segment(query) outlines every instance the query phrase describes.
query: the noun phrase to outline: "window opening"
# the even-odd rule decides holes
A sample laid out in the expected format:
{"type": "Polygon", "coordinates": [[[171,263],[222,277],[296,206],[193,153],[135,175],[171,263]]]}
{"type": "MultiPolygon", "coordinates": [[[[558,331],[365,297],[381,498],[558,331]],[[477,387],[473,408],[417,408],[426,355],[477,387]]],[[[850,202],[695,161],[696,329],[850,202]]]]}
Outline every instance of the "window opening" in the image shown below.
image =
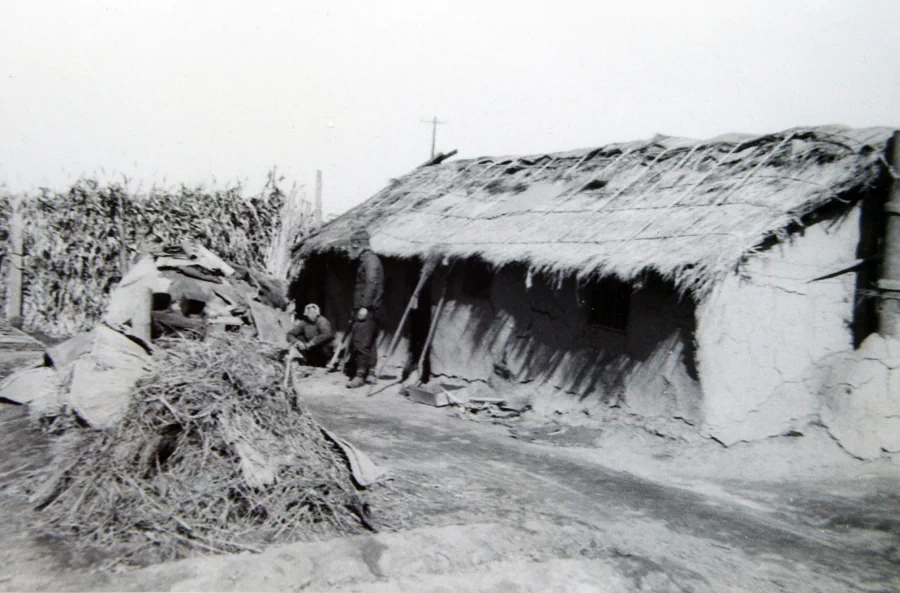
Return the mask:
{"type": "Polygon", "coordinates": [[[481,260],[475,259],[467,260],[464,270],[463,293],[467,296],[478,298],[488,298],[490,295],[491,284],[493,279],[493,271],[487,263],[481,260]]]}
{"type": "Polygon", "coordinates": [[[592,284],[589,288],[586,301],[588,306],[588,324],[622,332],[626,331],[628,322],[630,307],[630,301],[632,289],[630,285],[613,277],[606,277],[592,284]]]}

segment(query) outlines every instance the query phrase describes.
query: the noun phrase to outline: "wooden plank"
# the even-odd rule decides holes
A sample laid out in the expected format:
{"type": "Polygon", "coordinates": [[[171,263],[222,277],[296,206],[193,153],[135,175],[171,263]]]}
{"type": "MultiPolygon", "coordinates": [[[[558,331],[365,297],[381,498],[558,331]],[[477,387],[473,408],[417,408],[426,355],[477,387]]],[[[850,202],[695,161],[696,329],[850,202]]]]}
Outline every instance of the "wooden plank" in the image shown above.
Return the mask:
{"type": "Polygon", "coordinates": [[[250,305],[251,312],[258,334],[260,340],[287,347],[286,333],[292,328],[291,314],[284,311],[280,311],[257,302],[251,300],[250,305]]]}

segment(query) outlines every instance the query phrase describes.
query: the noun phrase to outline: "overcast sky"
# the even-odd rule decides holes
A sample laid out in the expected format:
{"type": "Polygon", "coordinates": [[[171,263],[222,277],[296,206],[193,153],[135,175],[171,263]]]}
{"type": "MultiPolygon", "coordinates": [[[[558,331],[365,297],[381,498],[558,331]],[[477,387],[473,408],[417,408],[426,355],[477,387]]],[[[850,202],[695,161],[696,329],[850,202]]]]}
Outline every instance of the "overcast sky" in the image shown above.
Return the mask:
{"type": "Polygon", "coordinates": [[[437,151],[458,149],[461,157],[557,151],[651,137],[655,133],[701,138],[732,131],[766,133],[800,125],[900,126],[900,3],[895,0],[796,0],[623,2],[579,1],[403,1],[241,2],[180,0],[44,2],[4,0],[0,31],[0,182],[15,192],[43,185],[60,188],[76,176],[101,171],[126,175],[145,185],[244,181],[256,191],[272,164],[312,192],[315,169],[323,169],[326,212],[337,213],[359,203],[429,157],[431,128],[420,120],[436,116],[449,123],[438,127],[437,151]]]}

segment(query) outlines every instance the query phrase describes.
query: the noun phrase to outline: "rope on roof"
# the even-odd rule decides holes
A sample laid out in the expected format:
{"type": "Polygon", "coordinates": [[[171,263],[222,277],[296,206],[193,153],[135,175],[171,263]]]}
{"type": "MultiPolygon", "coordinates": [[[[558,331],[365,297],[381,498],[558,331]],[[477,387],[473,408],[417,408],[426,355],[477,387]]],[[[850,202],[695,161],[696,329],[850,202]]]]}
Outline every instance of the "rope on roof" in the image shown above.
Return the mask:
{"type": "Polygon", "coordinates": [[[460,170],[455,174],[451,174],[450,178],[445,183],[435,183],[433,189],[427,189],[428,194],[433,194],[450,187],[453,182],[468,171],[472,167],[477,163],[477,161],[473,161],[460,170]]]}
{"type": "Polygon", "coordinates": [[[656,157],[647,167],[647,169],[640,174],[633,180],[613,195],[606,204],[609,204],[632,187],[639,181],[652,171],[654,166],[660,159],[664,155],[669,152],[672,148],[666,148],[656,156],[656,157]]]}
{"type": "MultiPolygon", "coordinates": [[[[675,206],[688,197],[720,167],[725,160],[738,150],[738,148],[743,146],[743,143],[736,143],[732,148],[722,159],[717,161],[716,165],[709,170],[706,174],[691,187],[675,200],[671,203],[669,207],[675,206]]],[[[756,150],[756,146],[751,153],[756,150]]]]}
{"type": "Polygon", "coordinates": [[[550,157],[547,163],[546,163],[532,175],[535,176],[535,177],[540,174],[548,167],[557,160],[557,157],[550,157]]]}
{"type": "Polygon", "coordinates": [[[589,151],[573,166],[564,173],[564,175],[568,175],[574,173],[588,157],[592,153],[589,151]]]}
{"type": "MultiPolygon", "coordinates": [[[[475,160],[452,176],[447,182],[441,185],[437,185],[433,190],[428,190],[420,200],[411,203],[405,207],[395,212],[394,214],[399,214],[410,210],[423,200],[429,200],[436,196],[438,193],[449,189],[456,180],[467,172],[470,168],[483,162],[479,160],[475,160]]],[[[491,162],[488,166],[484,168],[472,178],[477,179],[487,171],[497,165],[497,162],[491,162]]]]}
{"type": "Polygon", "coordinates": [[[512,166],[521,159],[517,159],[511,162],[505,161],[509,164],[505,167],[498,173],[492,177],[485,183],[478,188],[475,192],[479,192],[485,189],[488,185],[501,176],[512,166]]]}
{"type": "MultiPolygon", "coordinates": [[[[787,136],[780,142],[754,167],[749,171],[745,175],[729,192],[726,192],[711,205],[717,207],[722,205],[726,200],[737,192],[743,185],[747,181],[757,172],[768,163],[771,158],[788,142],[796,136],[796,131],[787,136]]],[[[686,231],[708,218],[713,211],[711,208],[709,211],[701,213],[699,217],[690,222],[682,231],[686,231]]]]}
{"type": "MultiPolygon", "coordinates": [[[[691,149],[687,154],[672,170],[677,170],[683,166],[701,145],[698,144],[691,148],[691,149]]],[[[632,240],[652,226],[655,220],[650,220],[643,227],[626,240],[628,241],[632,240]]],[[[649,193],[659,186],[663,179],[662,174],[659,180],[652,186],[648,189],[646,193],[649,193]]],[[[675,206],[678,202],[673,202],[664,208],[667,210],[675,206]]]]}
{"type": "Polygon", "coordinates": [[[716,206],[720,205],[729,197],[738,191],[743,185],[749,179],[764,166],[769,162],[769,161],[784,145],[795,137],[796,133],[793,133],[786,137],[752,169],[735,185],[732,191],[728,192],[718,199],[714,204],[716,206]]]}
{"type": "Polygon", "coordinates": [[[558,195],[555,199],[559,199],[569,195],[578,193],[582,191],[597,179],[615,166],[626,157],[646,147],[642,146],[621,153],[620,155],[609,164],[602,169],[595,173],[584,183],[573,190],[565,190],[558,195]]]}
{"type": "MultiPolygon", "coordinates": [[[[690,158],[697,150],[702,145],[697,144],[692,147],[681,161],[680,161],[671,169],[668,172],[674,171],[680,169],[690,158]]],[[[661,183],[664,178],[664,174],[661,174],[658,180],[649,188],[644,192],[649,193],[656,189],[661,183]]]]}

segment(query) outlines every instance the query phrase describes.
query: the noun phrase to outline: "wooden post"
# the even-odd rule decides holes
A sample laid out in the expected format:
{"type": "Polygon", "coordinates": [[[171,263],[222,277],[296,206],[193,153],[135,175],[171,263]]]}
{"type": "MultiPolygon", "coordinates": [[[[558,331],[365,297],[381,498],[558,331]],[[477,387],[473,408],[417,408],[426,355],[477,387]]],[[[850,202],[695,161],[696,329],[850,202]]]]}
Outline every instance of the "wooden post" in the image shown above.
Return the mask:
{"type": "MultiPolygon", "coordinates": [[[[880,290],[879,317],[879,333],[886,337],[900,337],[900,182],[893,176],[889,195],[884,207],[886,219],[881,275],[877,285],[880,290]]],[[[890,142],[891,164],[895,175],[900,169],[900,131],[895,131],[890,142]]]]}
{"type": "Polygon", "coordinates": [[[445,277],[440,299],[434,310],[429,329],[424,345],[417,364],[418,382],[421,383],[424,373],[424,366],[425,360],[429,353],[430,348],[435,332],[438,320],[440,317],[445,304],[446,296],[449,280],[445,277]]]}
{"type": "Polygon", "coordinates": [[[124,204],[121,191],[117,191],[118,203],[116,221],[120,244],[119,263],[121,277],[124,278],[127,272],[128,262],[124,220],[124,204]]]}
{"type": "Polygon", "coordinates": [[[322,202],[322,170],[316,170],[316,185],[315,204],[314,221],[317,226],[321,225],[323,221],[322,202]]]}
{"type": "Polygon", "coordinates": [[[153,292],[151,288],[147,287],[140,287],[134,291],[135,304],[131,320],[132,334],[142,339],[147,343],[151,343],[152,308],[153,298],[153,292]]]}
{"type": "Polygon", "coordinates": [[[14,199],[11,205],[13,211],[10,220],[10,265],[7,289],[6,317],[12,325],[20,326],[22,322],[22,307],[24,252],[24,221],[20,207],[22,199],[14,199]]]}

